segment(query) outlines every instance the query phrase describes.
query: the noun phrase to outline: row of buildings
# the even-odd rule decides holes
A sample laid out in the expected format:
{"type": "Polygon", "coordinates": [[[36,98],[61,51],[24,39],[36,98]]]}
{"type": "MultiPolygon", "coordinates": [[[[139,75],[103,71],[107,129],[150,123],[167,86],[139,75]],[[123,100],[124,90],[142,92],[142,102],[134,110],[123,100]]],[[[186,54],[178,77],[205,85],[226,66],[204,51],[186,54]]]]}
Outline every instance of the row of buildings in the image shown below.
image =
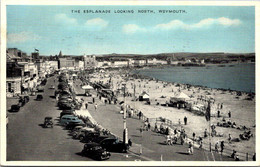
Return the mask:
{"type": "Polygon", "coordinates": [[[77,71],[81,70],[97,68],[107,68],[112,67],[116,68],[123,67],[135,67],[150,66],[159,65],[174,64],[178,64],[178,61],[174,60],[174,54],[171,59],[163,60],[152,58],[147,58],[141,59],[120,57],[105,59],[106,57],[101,58],[94,55],[72,56],[63,56],[61,50],[58,55],[52,56],[40,56],[37,49],[29,55],[16,48],[8,48],[6,53],[7,57],[7,79],[6,77],[7,86],[6,88],[7,96],[12,96],[26,92],[34,91],[41,82],[45,78],[56,71],[63,70],[73,70],[77,71]]]}
{"type": "Polygon", "coordinates": [[[49,58],[45,59],[41,56],[40,56],[38,51],[33,52],[29,55],[16,48],[8,48],[6,52],[6,67],[7,71],[6,78],[6,91],[7,97],[11,97],[22,94],[26,92],[28,93],[31,92],[36,91],[37,86],[40,85],[41,81],[45,79],[49,75],[56,71],[68,69],[71,70],[82,70],[87,68],[91,68],[96,66],[95,56],[84,56],[79,58],[81,59],[77,59],[70,57],[62,56],[62,52],[58,53],[60,54],[52,60],[49,58]]]}

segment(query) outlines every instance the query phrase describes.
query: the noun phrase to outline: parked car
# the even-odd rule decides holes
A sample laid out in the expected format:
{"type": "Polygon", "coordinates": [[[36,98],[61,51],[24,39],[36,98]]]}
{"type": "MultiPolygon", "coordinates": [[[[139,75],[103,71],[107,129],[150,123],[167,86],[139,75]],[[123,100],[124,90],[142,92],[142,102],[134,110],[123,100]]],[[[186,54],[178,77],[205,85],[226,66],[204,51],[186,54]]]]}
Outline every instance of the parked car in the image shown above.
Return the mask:
{"type": "Polygon", "coordinates": [[[69,110],[63,110],[60,114],[60,118],[64,115],[74,115],[75,111],[76,110],[73,109],[69,110]]]}
{"type": "Polygon", "coordinates": [[[100,143],[100,144],[102,147],[103,148],[104,148],[109,151],[118,152],[127,152],[128,149],[129,151],[129,145],[124,143],[118,139],[116,138],[109,138],[102,140],[100,143]]]}
{"type": "Polygon", "coordinates": [[[55,89],[55,86],[53,85],[51,85],[50,89],[55,89]]]}
{"type": "Polygon", "coordinates": [[[84,127],[80,128],[82,129],[78,129],[78,130],[73,132],[72,135],[74,139],[78,139],[83,140],[86,134],[87,133],[91,132],[95,132],[94,128],[84,127]]]}
{"type": "Polygon", "coordinates": [[[36,97],[37,102],[38,101],[41,101],[43,98],[44,97],[40,94],[39,93],[36,97]]]}
{"type": "Polygon", "coordinates": [[[12,105],[10,111],[11,112],[18,112],[20,110],[20,106],[18,105],[12,105]]]}
{"type": "Polygon", "coordinates": [[[69,122],[66,126],[67,131],[68,130],[71,130],[75,128],[77,126],[85,126],[85,124],[84,123],[74,122],[69,122]]]}
{"type": "Polygon", "coordinates": [[[96,160],[104,160],[109,159],[111,155],[110,152],[109,152],[102,148],[99,144],[95,143],[87,143],[86,145],[85,143],[83,150],[81,151],[82,155],[84,155],[92,158],[96,160]]]}
{"type": "Polygon", "coordinates": [[[107,138],[111,138],[114,136],[110,135],[101,135],[101,133],[99,132],[94,131],[94,132],[89,131],[85,131],[85,133],[82,137],[82,135],[79,136],[80,141],[85,143],[94,142],[98,143],[107,138]]]}
{"type": "Polygon", "coordinates": [[[65,115],[61,117],[60,122],[61,125],[65,126],[70,122],[78,123],[83,124],[84,122],[80,119],[77,117],[73,115],[65,115]]]}

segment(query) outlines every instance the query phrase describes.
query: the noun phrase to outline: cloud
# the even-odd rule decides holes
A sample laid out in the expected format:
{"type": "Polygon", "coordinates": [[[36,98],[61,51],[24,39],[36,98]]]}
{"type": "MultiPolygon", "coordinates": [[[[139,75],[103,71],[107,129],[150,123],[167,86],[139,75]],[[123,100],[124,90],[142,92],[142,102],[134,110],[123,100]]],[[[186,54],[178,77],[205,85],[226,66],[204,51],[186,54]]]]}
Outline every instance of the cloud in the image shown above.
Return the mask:
{"type": "Polygon", "coordinates": [[[122,30],[125,34],[131,34],[135,33],[139,31],[139,32],[143,32],[147,30],[144,28],[142,28],[135,24],[125,24],[127,25],[123,25],[122,30]]]}
{"type": "Polygon", "coordinates": [[[100,18],[96,18],[88,20],[87,20],[85,24],[85,26],[94,27],[99,28],[103,28],[107,27],[108,23],[108,21],[106,21],[100,18]]]}
{"type": "Polygon", "coordinates": [[[55,21],[59,23],[66,24],[77,25],[78,23],[76,19],[74,18],[69,17],[65,14],[56,14],[55,17],[55,21]]]}
{"type": "Polygon", "coordinates": [[[233,19],[233,20],[228,18],[222,17],[221,18],[213,19],[215,18],[210,18],[204,19],[198,22],[199,23],[191,24],[187,24],[179,20],[173,20],[167,23],[163,24],[159,24],[155,26],[155,29],[168,30],[180,28],[183,29],[192,29],[207,28],[213,25],[219,25],[227,27],[230,26],[237,26],[241,24],[242,23],[241,21],[237,19],[233,19]]]}
{"type": "Polygon", "coordinates": [[[28,41],[35,41],[41,39],[42,37],[38,35],[31,32],[27,32],[23,31],[24,32],[17,33],[13,33],[7,34],[7,42],[10,43],[22,43],[28,41]]]}

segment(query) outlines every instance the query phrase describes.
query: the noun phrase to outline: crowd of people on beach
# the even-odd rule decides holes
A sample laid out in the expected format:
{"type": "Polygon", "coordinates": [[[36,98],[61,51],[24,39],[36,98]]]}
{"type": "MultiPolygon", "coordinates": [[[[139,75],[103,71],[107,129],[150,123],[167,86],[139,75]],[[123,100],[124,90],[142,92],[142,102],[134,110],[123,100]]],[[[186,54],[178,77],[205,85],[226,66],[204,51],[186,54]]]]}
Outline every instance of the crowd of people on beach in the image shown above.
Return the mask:
{"type": "MultiPolygon", "coordinates": [[[[234,128],[244,130],[244,133],[242,133],[240,138],[249,139],[253,136],[249,128],[243,125],[239,125],[235,121],[231,121],[232,117],[232,112],[227,110],[224,106],[224,102],[218,102],[218,104],[216,100],[210,96],[202,95],[198,95],[196,99],[192,104],[205,104],[210,100],[212,107],[216,113],[212,113],[212,116],[216,117],[216,119],[222,118],[216,124],[212,124],[210,128],[211,134],[207,129],[203,132],[203,136],[196,136],[195,132],[192,133],[192,140],[198,144],[199,148],[203,148],[203,140],[211,135],[211,137],[223,137],[223,134],[217,132],[216,126],[221,127],[234,128]]],[[[166,135],[166,142],[168,145],[172,145],[180,141],[180,143],[184,143],[184,140],[187,136],[183,127],[180,129],[174,129],[172,134],[170,134],[170,127],[168,127],[163,124],[155,124],[153,130],[158,133],[166,135]]],[[[151,88],[144,83],[136,81],[138,83],[136,84],[130,83],[130,88],[125,92],[125,96],[130,97],[135,97],[132,91],[135,87],[137,85],[137,87],[145,89],[148,93],[151,88]]],[[[135,114],[141,121],[144,114],[141,110],[136,109],[131,106],[127,105],[127,114],[129,118],[133,117],[135,114]]],[[[122,74],[121,77],[117,82],[112,81],[112,88],[114,91],[115,96],[116,96],[123,92],[118,90],[122,87],[120,79],[122,80],[126,78],[131,81],[131,78],[128,78],[122,74]]],[[[215,143],[215,148],[216,152],[223,153],[224,147],[224,140],[220,140],[215,143]]],[[[148,120],[144,120],[144,126],[140,127],[140,131],[148,130],[152,130],[151,124],[148,120]]],[[[179,90],[184,89],[193,91],[190,86],[186,85],[179,85],[179,90]]],[[[237,138],[233,138],[230,133],[226,139],[228,143],[232,143],[237,138]]],[[[193,142],[188,142],[189,148],[191,155],[193,152],[193,142]]],[[[183,119],[183,125],[188,125],[188,118],[185,116],[183,119]]],[[[174,84],[166,84],[161,89],[167,86],[170,86],[174,84]]],[[[179,118],[178,123],[180,127],[182,124],[179,118]]],[[[108,83],[110,80],[104,80],[103,83],[108,83]]],[[[196,90],[200,91],[204,88],[199,88],[196,90]]],[[[156,86],[158,90],[161,86],[156,86]]],[[[118,77],[117,75],[113,75],[113,77],[118,77]]],[[[209,91],[206,95],[210,95],[209,91]]],[[[99,95],[100,100],[102,95],[99,95]]],[[[140,81],[146,81],[141,79],[140,79],[140,81]]],[[[118,104],[115,101],[114,104],[118,104]]]]}

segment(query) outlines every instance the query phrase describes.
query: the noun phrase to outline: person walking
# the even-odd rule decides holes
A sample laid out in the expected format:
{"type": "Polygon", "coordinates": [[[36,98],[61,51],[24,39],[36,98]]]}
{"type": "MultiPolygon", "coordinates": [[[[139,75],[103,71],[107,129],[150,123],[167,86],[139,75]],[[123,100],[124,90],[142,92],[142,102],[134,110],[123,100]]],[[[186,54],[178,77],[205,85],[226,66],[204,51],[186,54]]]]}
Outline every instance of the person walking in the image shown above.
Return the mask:
{"type": "Polygon", "coordinates": [[[192,135],[193,137],[193,141],[195,141],[195,137],[196,135],[194,131],[192,135]]]}
{"type": "Polygon", "coordinates": [[[219,152],[219,147],[218,142],[216,142],[215,147],[215,152],[219,153],[217,152],[219,152]]]}
{"type": "Polygon", "coordinates": [[[187,117],[185,115],[184,120],[184,124],[187,125],[187,117]]]}
{"type": "Polygon", "coordinates": [[[181,122],[179,118],[178,122],[180,126],[181,124],[181,122]]]}
{"type": "Polygon", "coordinates": [[[220,149],[222,149],[220,151],[222,155],[224,148],[224,141],[221,141],[220,145],[220,149]]]}
{"type": "Polygon", "coordinates": [[[97,104],[95,104],[94,107],[95,107],[95,111],[97,111],[97,104]]]}
{"type": "Polygon", "coordinates": [[[202,137],[199,137],[199,148],[202,149],[203,141],[202,137]]]}
{"type": "Polygon", "coordinates": [[[132,146],[132,142],[130,138],[128,141],[129,146],[131,147],[132,146]]]}
{"type": "Polygon", "coordinates": [[[229,143],[231,143],[232,138],[230,133],[228,139],[229,143]]]}
{"type": "Polygon", "coordinates": [[[189,142],[189,146],[188,151],[189,154],[193,154],[193,146],[191,142],[189,142]]]}
{"type": "Polygon", "coordinates": [[[218,110],[217,115],[218,119],[220,116],[220,111],[218,110]]]}
{"type": "Polygon", "coordinates": [[[231,118],[231,111],[228,112],[228,117],[231,118]]]}
{"type": "Polygon", "coordinates": [[[142,112],[140,111],[138,114],[139,120],[140,120],[142,116],[142,112]]]}
{"type": "Polygon", "coordinates": [[[88,103],[85,103],[86,110],[88,107],[88,103]]]}

